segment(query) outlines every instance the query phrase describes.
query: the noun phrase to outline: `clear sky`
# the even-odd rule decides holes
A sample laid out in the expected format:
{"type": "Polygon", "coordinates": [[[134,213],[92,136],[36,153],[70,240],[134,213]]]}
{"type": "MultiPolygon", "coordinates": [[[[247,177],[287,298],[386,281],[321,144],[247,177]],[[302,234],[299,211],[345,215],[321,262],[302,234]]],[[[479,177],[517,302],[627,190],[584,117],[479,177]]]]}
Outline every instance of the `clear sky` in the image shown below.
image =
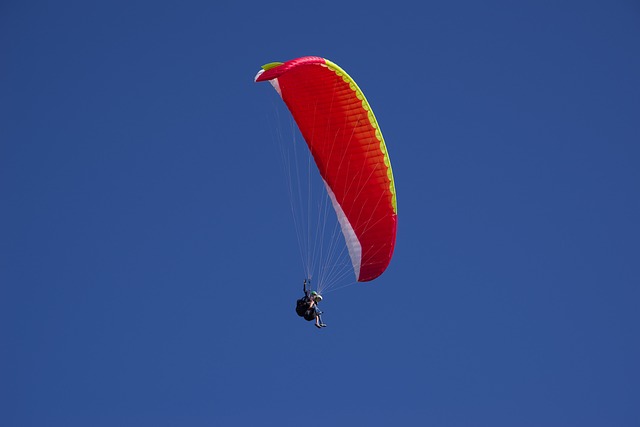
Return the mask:
{"type": "Polygon", "coordinates": [[[636,0],[588,1],[307,2],[161,1],[4,1],[0,5],[0,425],[5,426],[460,426],[640,426],[640,54],[640,7],[636,0]],[[283,104],[270,85],[252,82],[261,64],[309,55],[323,56],[342,66],[363,89],[381,125],[395,173],[399,214],[397,248],[389,268],[378,280],[332,292],[323,303],[328,327],[320,331],[296,316],[293,304],[301,292],[301,266],[278,155],[273,143],[274,113],[283,104]]]}

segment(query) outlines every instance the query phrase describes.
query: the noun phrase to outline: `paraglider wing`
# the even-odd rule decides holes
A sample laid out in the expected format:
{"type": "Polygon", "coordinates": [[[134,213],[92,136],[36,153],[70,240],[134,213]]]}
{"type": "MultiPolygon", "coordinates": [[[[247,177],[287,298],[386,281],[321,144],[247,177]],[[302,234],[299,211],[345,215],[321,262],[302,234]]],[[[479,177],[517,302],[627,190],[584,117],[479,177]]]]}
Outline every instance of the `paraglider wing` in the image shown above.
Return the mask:
{"type": "Polygon", "coordinates": [[[256,75],[255,82],[269,81],[284,100],[299,128],[310,150],[325,184],[338,218],[345,239],[357,281],[370,281],[382,274],[390,262],[395,245],[397,216],[395,186],[390,162],[385,143],[374,115],[362,92],[350,76],[335,64],[323,58],[308,56],[281,63],[269,63],[256,75]]]}

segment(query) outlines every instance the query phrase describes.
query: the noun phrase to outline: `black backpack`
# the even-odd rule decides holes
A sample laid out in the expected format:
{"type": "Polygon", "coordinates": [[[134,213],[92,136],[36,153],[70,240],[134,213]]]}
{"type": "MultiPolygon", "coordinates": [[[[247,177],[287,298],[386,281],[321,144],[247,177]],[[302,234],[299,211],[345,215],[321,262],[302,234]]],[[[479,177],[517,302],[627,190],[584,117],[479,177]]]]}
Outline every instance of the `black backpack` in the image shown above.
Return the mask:
{"type": "Polygon", "coordinates": [[[306,312],[308,308],[308,301],[306,297],[297,300],[296,303],[296,312],[300,317],[304,317],[306,312]]]}
{"type": "Polygon", "coordinates": [[[305,320],[310,321],[314,320],[316,316],[315,310],[309,308],[309,301],[306,296],[296,301],[296,312],[300,317],[304,317],[305,320]]]}

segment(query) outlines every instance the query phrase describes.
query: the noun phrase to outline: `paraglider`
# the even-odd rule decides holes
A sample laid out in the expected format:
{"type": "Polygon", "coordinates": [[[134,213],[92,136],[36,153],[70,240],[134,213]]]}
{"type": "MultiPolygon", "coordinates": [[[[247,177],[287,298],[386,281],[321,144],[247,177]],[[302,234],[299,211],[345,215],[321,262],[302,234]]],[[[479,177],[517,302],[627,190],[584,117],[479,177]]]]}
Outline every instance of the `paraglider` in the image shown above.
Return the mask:
{"type": "Polygon", "coordinates": [[[334,209],[345,241],[356,282],[367,282],[379,277],[389,265],[395,247],[397,220],[397,207],[395,185],[388,153],[379,125],[365,96],[353,79],[339,66],[322,57],[307,56],[284,62],[275,62],[264,65],[255,78],[256,82],[269,81],[286,104],[302,135],[314,160],[334,209]]]}
{"type": "Polygon", "coordinates": [[[318,304],[322,301],[323,297],[315,291],[311,291],[307,287],[308,283],[310,286],[310,280],[305,279],[303,283],[303,290],[304,296],[296,301],[296,313],[301,317],[308,321],[315,320],[315,325],[318,329],[328,326],[322,322],[321,316],[322,312],[318,309],[318,304]]]}

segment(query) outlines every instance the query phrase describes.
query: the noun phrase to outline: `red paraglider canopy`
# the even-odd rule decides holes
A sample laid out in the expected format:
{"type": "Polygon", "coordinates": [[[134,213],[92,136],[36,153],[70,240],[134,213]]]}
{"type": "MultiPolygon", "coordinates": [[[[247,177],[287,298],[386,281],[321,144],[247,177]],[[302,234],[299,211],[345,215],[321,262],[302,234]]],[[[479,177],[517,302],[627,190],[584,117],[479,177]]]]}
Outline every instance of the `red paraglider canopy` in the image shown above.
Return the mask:
{"type": "Polygon", "coordinates": [[[353,80],[337,65],[323,58],[310,56],[296,59],[283,63],[266,64],[256,77],[255,81],[270,81],[290,110],[313,156],[330,196],[344,235],[357,281],[370,281],[382,274],[390,262],[395,245],[397,216],[395,186],[390,162],[385,143],[374,115],[363,93],[353,80]]]}

